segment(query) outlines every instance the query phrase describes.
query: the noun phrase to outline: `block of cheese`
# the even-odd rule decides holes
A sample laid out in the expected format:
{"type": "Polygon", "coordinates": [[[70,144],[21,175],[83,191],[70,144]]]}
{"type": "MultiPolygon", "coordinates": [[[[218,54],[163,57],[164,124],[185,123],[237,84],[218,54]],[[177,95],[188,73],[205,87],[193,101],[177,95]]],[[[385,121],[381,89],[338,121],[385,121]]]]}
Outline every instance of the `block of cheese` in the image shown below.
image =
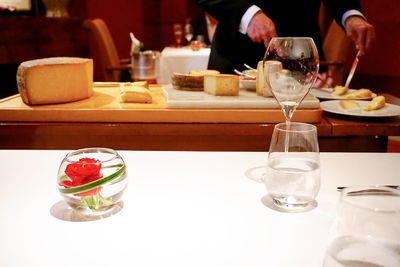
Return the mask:
{"type": "Polygon", "coordinates": [[[385,102],[385,97],[383,96],[376,96],[365,106],[364,106],[363,110],[366,111],[371,111],[380,109],[384,107],[386,103],[385,102]]]}
{"type": "Polygon", "coordinates": [[[141,86],[137,86],[133,85],[136,83],[122,83],[120,86],[120,99],[122,103],[152,103],[152,97],[150,91],[146,88],[141,86]]]}
{"type": "Polygon", "coordinates": [[[272,75],[273,73],[282,71],[282,63],[278,61],[270,60],[269,61],[262,62],[264,61],[259,61],[257,65],[256,87],[256,91],[257,95],[261,96],[268,97],[272,96],[272,90],[269,83],[269,75],[272,75]]]}
{"type": "Polygon", "coordinates": [[[219,74],[219,71],[213,70],[193,70],[186,74],[178,73],[174,73],[172,77],[172,82],[173,88],[178,90],[193,91],[203,91],[204,89],[204,76],[207,75],[214,75],[219,74]]]}
{"type": "Polygon", "coordinates": [[[17,71],[17,86],[22,99],[27,105],[48,104],[54,104],[70,102],[88,98],[93,95],[93,60],[85,58],[61,57],[56,57],[52,58],[46,58],[27,61],[20,64],[17,71]]]}
{"type": "Polygon", "coordinates": [[[238,96],[239,94],[239,76],[235,75],[227,74],[219,74],[217,75],[205,75],[204,78],[204,91],[209,94],[219,96],[238,96]]]}

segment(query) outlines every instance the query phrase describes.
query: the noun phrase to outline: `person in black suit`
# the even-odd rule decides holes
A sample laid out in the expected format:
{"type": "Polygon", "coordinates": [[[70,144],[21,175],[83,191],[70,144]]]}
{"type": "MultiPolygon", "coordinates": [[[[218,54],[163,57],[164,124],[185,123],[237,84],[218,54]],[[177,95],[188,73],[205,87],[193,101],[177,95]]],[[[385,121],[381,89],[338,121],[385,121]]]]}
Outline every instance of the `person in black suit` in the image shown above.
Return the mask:
{"type": "MultiPolygon", "coordinates": [[[[242,70],[244,62],[252,66],[257,66],[257,62],[263,59],[264,54],[271,38],[277,36],[303,36],[312,37],[318,49],[321,59],[323,59],[322,42],[319,29],[318,18],[321,0],[297,0],[293,1],[277,0],[197,0],[198,4],[219,22],[214,35],[208,68],[218,70],[224,73],[233,73],[234,68],[242,70]]],[[[375,38],[374,27],[368,23],[363,15],[359,10],[361,9],[359,0],[322,0],[330,15],[343,27],[347,34],[355,43],[362,56],[375,38]]]]}

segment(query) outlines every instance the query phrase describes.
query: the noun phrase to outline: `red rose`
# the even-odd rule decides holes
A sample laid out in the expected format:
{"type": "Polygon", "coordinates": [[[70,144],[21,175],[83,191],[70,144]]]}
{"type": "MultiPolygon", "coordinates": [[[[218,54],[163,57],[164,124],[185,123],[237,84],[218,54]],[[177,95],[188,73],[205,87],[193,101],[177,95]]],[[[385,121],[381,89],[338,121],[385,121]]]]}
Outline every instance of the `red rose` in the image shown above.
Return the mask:
{"type": "MultiPolygon", "coordinates": [[[[67,188],[72,187],[80,186],[94,181],[102,178],[102,174],[100,173],[102,165],[100,161],[95,159],[89,158],[81,158],[78,162],[72,163],[67,165],[65,172],[66,174],[71,180],[64,180],[60,182],[60,186],[61,185],[67,188]]],[[[91,190],[80,193],[74,194],[77,196],[89,196],[97,194],[101,189],[101,187],[98,187],[91,190]]]]}

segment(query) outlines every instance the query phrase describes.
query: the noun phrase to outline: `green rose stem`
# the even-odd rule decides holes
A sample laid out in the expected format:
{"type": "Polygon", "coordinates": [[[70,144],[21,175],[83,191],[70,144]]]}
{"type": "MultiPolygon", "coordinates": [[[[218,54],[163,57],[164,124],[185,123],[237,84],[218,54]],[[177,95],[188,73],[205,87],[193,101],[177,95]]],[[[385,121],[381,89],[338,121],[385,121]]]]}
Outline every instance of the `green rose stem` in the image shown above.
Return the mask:
{"type": "Polygon", "coordinates": [[[115,179],[121,175],[125,170],[125,166],[123,164],[119,164],[117,165],[109,166],[104,168],[118,167],[122,167],[114,173],[110,175],[86,184],[79,186],[74,187],[62,188],[59,189],[61,193],[68,194],[73,194],[85,192],[95,188],[115,179]]]}
{"type": "Polygon", "coordinates": [[[92,210],[97,210],[101,207],[104,206],[108,206],[113,203],[112,202],[110,199],[104,198],[100,193],[96,194],[95,195],[82,197],[81,200],[77,206],[79,208],[83,208],[87,207],[92,210]]]}
{"type": "MultiPolygon", "coordinates": [[[[70,194],[75,194],[80,193],[91,190],[113,180],[119,177],[126,169],[125,165],[120,164],[104,167],[103,169],[107,168],[122,167],[114,173],[110,175],[86,184],[80,186],[65,188],[61,188],[59,189],[61,193],[70,194]]],[[[90,196],[83,196],[77,206],[79,208],[83,208],[87,207],[92,210],[97,210],[104,206],[108,206],[112,203],[111,199],[104,198],[100,193],[90,196]]],[[[66,177],[62,179],[67,179],[67,175],[66,177]]]]}

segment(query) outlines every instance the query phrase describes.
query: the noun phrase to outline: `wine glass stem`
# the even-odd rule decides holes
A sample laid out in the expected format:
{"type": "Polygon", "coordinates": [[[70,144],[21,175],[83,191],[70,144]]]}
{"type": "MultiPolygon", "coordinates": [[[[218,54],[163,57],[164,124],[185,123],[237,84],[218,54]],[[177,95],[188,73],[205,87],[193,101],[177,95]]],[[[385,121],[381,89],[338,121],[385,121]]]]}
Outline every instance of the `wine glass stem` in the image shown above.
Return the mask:
{"type": "MultiPolygon", "coordinates": [[[[285,136],[286,134],[285,139],[285,152],[289,152],[289,131],[286,131],[285,136]]],[[[286,129],[289,130],[290,128],[290,118],[285,117],[286,129]]]]}

